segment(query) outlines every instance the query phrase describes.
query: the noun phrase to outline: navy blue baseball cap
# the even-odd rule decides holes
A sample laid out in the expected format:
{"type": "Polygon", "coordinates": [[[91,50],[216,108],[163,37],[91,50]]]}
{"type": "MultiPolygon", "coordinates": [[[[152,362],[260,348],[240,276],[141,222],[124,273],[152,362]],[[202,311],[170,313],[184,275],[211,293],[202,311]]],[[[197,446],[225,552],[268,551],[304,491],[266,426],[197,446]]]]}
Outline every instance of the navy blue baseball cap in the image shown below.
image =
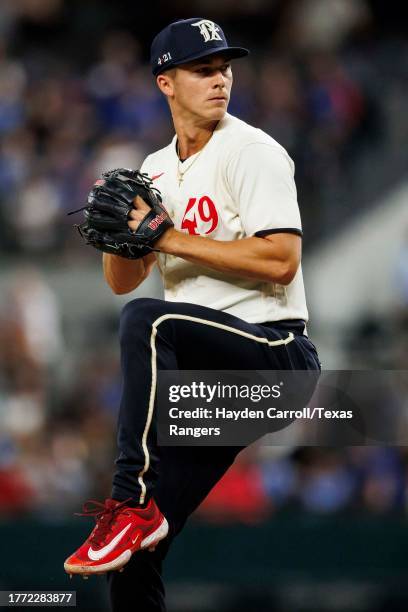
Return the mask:
{"type": "Polygon", "coordinates": [[[222,52],[227,52],[230,59],[248,56],[249,50],[239,47],[230,47],[220,26],[210,20],[201,18],[190,18],[171,23],[155,36],[151,46],[151,63],[152,71],[155,76],[168,69],[200,58],[222,52]]]}

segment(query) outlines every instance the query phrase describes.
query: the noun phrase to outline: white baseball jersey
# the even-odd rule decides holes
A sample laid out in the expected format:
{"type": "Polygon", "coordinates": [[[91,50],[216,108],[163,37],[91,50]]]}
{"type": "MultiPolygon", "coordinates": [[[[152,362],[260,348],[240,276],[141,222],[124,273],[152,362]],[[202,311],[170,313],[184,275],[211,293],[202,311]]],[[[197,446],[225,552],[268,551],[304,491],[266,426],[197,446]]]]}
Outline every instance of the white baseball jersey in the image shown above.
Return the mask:
{"type": "MultiPolygon", "coordinates": [[[[223,241],[237,240],[258,234],[285,231],[301,234],[301,224],[294,178],[294,165],[286,150],[267,134],[230,115],[226,114],[203,149],[183,162],[178,161],[175,136],[168,146],[148,156],[142,165],[142,171],[148,174],[162,194],[163,202],[172,219],[177,230],[223,241]],[[178,179],[178,168],[185,173],[180,185],[178,179]]],[[[292,282],[286,286],[275,283],[243,278],[194,264],[172,255],[157,254],[158,264],[163,279],[166,300],[194,303],[230,313],[252,323],[290,319],[308,319],[301,267],[292,282]]]]}

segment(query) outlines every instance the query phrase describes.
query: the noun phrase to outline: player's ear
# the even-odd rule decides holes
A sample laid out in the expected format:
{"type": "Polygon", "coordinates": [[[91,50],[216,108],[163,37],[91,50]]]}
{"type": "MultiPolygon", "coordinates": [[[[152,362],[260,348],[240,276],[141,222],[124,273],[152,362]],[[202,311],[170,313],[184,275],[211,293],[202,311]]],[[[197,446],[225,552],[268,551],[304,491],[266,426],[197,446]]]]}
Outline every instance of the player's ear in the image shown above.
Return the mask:
{"type": "Polygon", "coordinates": [[[176,72],[173,70],[169,70],[157,76],[156,81],[158,86],[162,93],[168,97],[172,97],[174,94],[174,77],[173,73],[176,72]]]}

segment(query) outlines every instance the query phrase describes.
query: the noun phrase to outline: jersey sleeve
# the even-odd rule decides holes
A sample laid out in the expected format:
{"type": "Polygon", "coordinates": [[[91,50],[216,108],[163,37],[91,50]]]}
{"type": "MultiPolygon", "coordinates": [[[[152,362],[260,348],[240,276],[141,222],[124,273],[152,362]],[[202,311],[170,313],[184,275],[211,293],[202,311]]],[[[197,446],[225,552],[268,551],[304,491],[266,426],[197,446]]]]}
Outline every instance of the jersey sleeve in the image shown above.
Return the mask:
{"type": "Polygon", "coordinates": [[[150,177],[151,172],[150,163],[149,163],[151,156],[152,155],[148,155],[144,160],[140,168],[140,172],[143,173],[147,173],[150,177]]]}
{"type": "Polygon", "coordinates": [[[266,143],[255,143],[245,145],[231,160],[227,168],[227,178],[233,198],[237,204],[243,228],[248,236],[263,236],[268,234],[282,232],[302,235],[301,221],[294,178],[294,166],[291,159],[284,150],[266,143]]]}

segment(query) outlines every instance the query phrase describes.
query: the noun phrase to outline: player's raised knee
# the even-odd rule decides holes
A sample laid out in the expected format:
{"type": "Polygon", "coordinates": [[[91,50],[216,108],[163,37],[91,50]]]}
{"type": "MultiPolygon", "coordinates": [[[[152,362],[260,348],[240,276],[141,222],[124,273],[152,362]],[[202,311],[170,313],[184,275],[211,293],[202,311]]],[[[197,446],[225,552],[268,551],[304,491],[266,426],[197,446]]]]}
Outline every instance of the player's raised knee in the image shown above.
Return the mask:
{"type": "Polygon", "coordinates": [[[159,317],[163,308],[163,301],[158,299],[150,298],[136,298],[125,305],[122,310],[120,321],[120,335],[123,336],[123,334],[129,331],[136,331],[147,326],[151,326],[155,319],[159,317]]]}

